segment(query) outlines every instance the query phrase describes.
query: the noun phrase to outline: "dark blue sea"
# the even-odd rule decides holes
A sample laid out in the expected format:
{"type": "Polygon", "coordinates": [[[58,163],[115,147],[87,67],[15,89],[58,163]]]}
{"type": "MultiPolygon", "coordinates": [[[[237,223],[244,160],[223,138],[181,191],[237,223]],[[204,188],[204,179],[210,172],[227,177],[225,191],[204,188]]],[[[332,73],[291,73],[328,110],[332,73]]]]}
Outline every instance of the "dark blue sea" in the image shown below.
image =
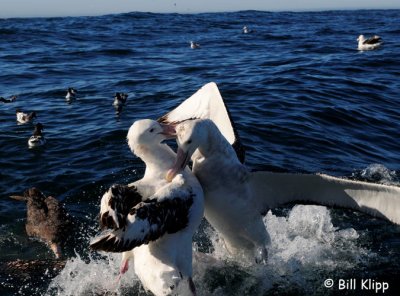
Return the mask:
{"type": "MultiPolygon", "coordinates": [[[[252,169],[282,172],[314,173],[321,172],[335,176],[400,186],[400,10],[363,10],[358,11],[301,12],[267,12],[253,11],[201,14],[168,14],[134,13],[88,17],[0,19],[0,96],[18,95],[16,102],[0,105],[0,261],[3,266],[19,259],[29,262],[48,259],[49,265],[38,274],[0,269],[0,295],[146,295],[131,270],[115,287],[111,284],[118,275],[119,256],[91,254],[88,248],[89,239],[98,232],[97,216],[101,196],[111,184],[133,182],[143,175],[145,165],[130,152],[126,142],[127,130],[136,119],[158,118],[210,81],[216,81],[230,111],[247,151],[246,164],[252,169]],[[38,240],[28,238],[24,229],[26,206],[8,197],[33,186],[63,201],[75,221],[74,242],[67,245],[65,266],[53,273],[52,252],[38,240]],[[15,108],[38,112],[36,122],[43,123],[47,144],[41,149],[28,149],[27,141],[34,129],[33,124],[17,125],[15,108]],[[381,36],[385,43],[379,50],[365,52],[357,51],[357,39],[360,34],[381,36]],[[128,103],[117,116],[112,104],[115,91],[129,93],[128,103]],[[78,89],[77,101],[66,104],[65,97],[67,87],[78,89]],[[192,40],[200,44],[200,49],[192,50],[188,44],[192,40]],[[253,30],[252,34],[241,34],[244,25],[253,30]]],[[[346,209],[335,209],[318,206],[291,205],[282,209],[274,209],[264,218],[272,238],[269,266],[244,266],[232,260],[220,244],[216,234],[205,221],[194,239],[197,250],[218,259],[219,264],[209,264],[198,258],[194,260],[194,278],[199,295],[375,295],[374,291],[328,289],[323,286],[326,279],[370,279],[376,282],[388,282],[390,286],[385,295],[399,295],[400,261],[400,226],[346,209]]]]}

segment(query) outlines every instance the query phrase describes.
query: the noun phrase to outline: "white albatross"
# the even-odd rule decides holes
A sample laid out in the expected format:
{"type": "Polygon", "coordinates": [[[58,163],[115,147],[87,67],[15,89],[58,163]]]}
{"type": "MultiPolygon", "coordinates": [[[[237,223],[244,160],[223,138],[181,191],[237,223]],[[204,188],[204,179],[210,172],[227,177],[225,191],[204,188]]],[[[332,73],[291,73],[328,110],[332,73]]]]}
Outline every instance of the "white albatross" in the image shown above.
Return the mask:
{"type": "Polygon", "coordinates": [[[364,35],[360,35],[357,39],[358,43],[358,50],[362,51],[369,50],[373,50],[381,46],[383,41],[382,40],[380,36],[375,35],[367,39],[366,39],[364,35]]]}
{"type": "Polygon", "coordinates": [[[128,268],[128,260],[133,259],[135,272],[141,281],[145,289],[150,291],[155,295],[167,295],[178,292],[187,295],[195,295],[195,289],[192,279],[192,238],[202,218],[204,209],[203,192],[201,186],[190,170],[186,169],[169,183],[165,177],[168,170],[175,161],[176,155],[167,145],[160,143],[167,137],[162,125],[152,120],[141,120],[135,122],[131,127],[128,133],[128,143],[133,153],[142,159],[146,165],[144,177],[128,186],[114,185],[104,194],[101,203],[100,219],[102,226],[112,229],[107,231],[91,242],[91,249],[113,252],[124,252],[121,273],[125,272],[128,268]]]}
{"type": "Polygon", "coordinates": [[[167,177],[172,178],[189,161],[190,155],[193,162],[193,171],[203,187],[205,202],[205,216],[210,223],[220,234],[224,240],[228,250],[235,255],[244,254],[248,257],[254,256],[257,262],[266,258],[263,246],[268,244],[269,236],[262,222],[262,217],[269,209],[293,202],[303,202],[350,208],[400,224],[400,188],[396,187],[342,179],[320,174],[304,174],[274,173],[265,171],[251,172],[242,164],[244,160],[244,150],[218,89],[215,83],[209,83],[158,121],[176,126],[178,148],[177,161],[167,177]],[[210,120],[193,120],[197,118],[210,120]]]}

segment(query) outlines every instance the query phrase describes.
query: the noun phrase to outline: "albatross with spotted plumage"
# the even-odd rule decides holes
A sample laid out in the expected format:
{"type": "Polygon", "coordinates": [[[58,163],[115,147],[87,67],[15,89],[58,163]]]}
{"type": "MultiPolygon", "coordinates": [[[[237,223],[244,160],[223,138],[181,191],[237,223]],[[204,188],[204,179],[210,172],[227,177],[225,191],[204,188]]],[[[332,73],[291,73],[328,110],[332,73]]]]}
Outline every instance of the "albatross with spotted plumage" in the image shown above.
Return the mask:
{"type": "Polygon", "coordinates": [[[132,125],[128,133],[128,144],[134,154],[142,159],[146,165],[145,173],[143,178],[129,185],[114,185],[102,196],[100,214],[100,223],[103,228],[108,228],[103,233],[91,242],[91,249],[112,252],[123,252],[123,259],[121,267],[121,274],[127,271],[129,259],[133,258],[135,272],[138,276],[146,290],[150,290],[154,295],[165,295],[184,290],[189,294],[196,294],[192,278],[192,239],[203,215],[203,192],[201,186],[188,168],[184,170],[168,183],[165,177],[167,172],[175,160],[176,156],[172,149],[161,142],[168,137],[164,126],[154,120],[139,120],[132,125]]]}

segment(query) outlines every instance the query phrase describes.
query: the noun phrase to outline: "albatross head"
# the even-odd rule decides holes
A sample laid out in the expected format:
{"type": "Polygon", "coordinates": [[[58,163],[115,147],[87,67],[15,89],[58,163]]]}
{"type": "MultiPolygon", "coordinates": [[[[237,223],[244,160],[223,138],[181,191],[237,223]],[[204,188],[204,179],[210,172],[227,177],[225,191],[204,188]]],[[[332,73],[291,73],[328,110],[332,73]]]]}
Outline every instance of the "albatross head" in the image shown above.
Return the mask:
{"type": "Polygon", "coordinates": [[[128,144],[131,150],[135,155],[139,156],[142,150],[147,150],[147,148],[159,144],[164,140],[174,135],[174,130],[173,126],[161,124],[156,121],[148,119],[142,119],[134,122],[130,128],[128,132],[127,137],[128,144]]]}
{"type": "Polygon", "coordinates": [[[365,39],[364,35],[359,35],[359,37],[357,39],[358,42],[363,42],[365,39]]]}
{"type": "Polygon", "coordinates": [[[194,152],[198,149],[202,152],[208,149],[209,139],[209,128],[211,120],[205,119],[199,120],[189,120],[179,124],[176,128],[176,135],[178,147],[177,154],[176,162],[172,168],[168,172],[166,177],[167,181],[171,181],[179,172],[185,168],[194,152]]]}

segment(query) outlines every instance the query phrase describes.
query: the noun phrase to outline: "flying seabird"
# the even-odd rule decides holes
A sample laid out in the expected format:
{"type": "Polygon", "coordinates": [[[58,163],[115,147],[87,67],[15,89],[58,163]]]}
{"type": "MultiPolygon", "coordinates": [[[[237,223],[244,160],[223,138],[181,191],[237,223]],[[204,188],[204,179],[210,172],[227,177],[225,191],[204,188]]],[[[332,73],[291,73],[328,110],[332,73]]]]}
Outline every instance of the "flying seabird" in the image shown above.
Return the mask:
{"type": "Polygon", "coordinates": [[[128,270],[128,260],[133,257],[135,270],[145,289],[156,295],[168,295],[184,288],[189,294],[194,295],[195,291],[192,279],[192,238],[203,216],[203,192],[200,185],[189,169],[184,170],[169,182],[165,179],[168,169],[173,165],[176,156],[171,148],[161,142],[167,138],[166,126],[152,120],[139,120],[132,125],[128,133],[128,143],[131,151],[145,162],[146,170],[143,178],[127,186],[121,185],[113,185],[103,196],[101,201],[100,218],[101,227],[109,229],[91,242],[91,249],[112,252],[124,252],[120,271],[121,275],[128,270]]]}
{"type": "Polygon", "coordinates": [[[363,36],[365,35],[361,35],[357,38],[358,44],[358,50],[364,51],[365,50],[372,50],[377,48],[380,47],[383,42],[381,38],[379,36],[375,35],[367,39],[363,36]]]}
{"type": "Polygon", "coordinates": [[[72,223],[70,217],[61,203],[55,198],[51,196],[46,197],[41,191],[34,187],[25,191],[23,196],[9,196],[15,200],[24,201],[27,203],[27,212],[26,231],[28,236],[37,237],[46,243],[54,253],[57,259],[61,258],[62,255],[61,248],[65,243],[71,229],[72,223]]]}
{"type": "Polygon", "coordinates": [[[275,173],[264,171],[252,172],[243,165],[244,157],[244,150],[221,96],[215,83],[209,83],[173,110],[159,119],[160,122],[168,123],[176,129],[178,148],[176,163],[168,173],[167,179],[172,179],[192,158],[193,164],[193,171],[203,187],[205,198],[205,216],[210,223],[221,235],[229,251],[235,255],[243,254],[248,258],[255,258],[256,262],[265,262],[267,253],[263,247],[268,247],[269,235],[262,222],[262,217],[271,209],[292,202],[306,202],[330,206],[338,206],[356,210],[400,224],[400,188],[395,187],[342,179],[320,174],[299,174],[275,173]]]}

